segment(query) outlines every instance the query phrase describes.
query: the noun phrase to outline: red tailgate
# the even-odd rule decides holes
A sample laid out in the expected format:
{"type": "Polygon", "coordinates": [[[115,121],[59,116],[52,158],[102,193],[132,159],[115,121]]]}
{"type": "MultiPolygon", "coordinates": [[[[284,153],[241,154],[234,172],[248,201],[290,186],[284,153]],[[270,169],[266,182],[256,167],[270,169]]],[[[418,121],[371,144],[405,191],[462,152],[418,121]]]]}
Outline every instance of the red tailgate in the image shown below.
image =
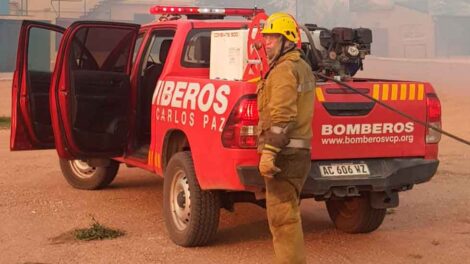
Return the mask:
{"type": "MultiPolygon", "coordinates": [[[[312,156],[313,160],[363,158],[400,157],[425,157],[425,146],[426,130],[423,126],[405,118],[362,96],[332,83],[320,83],[316,89],[316,96],[313,125],[312,156]]],[[[429,84],[413,82],[361,81],[355,81],[347,84],[389,105],[422,121],[426,122],[426,93],[433,91],[429,84]]]]}

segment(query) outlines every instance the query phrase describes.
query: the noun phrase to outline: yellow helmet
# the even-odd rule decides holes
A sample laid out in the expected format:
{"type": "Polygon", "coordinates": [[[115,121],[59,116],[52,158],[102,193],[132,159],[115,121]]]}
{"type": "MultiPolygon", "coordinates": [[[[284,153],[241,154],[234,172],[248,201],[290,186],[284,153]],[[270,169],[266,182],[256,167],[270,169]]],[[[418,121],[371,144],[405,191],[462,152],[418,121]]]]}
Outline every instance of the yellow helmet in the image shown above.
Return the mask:
{"type": "Polygon", "coordinates": [[[297,43],[299,39],[297,24],[294,18],[290,15],[286,13],[278,12],[279,13],[274,13],[268,17],[261,33],[264,34],[280,34],[284,36],[287,40],[292,42],[297,43]]]}

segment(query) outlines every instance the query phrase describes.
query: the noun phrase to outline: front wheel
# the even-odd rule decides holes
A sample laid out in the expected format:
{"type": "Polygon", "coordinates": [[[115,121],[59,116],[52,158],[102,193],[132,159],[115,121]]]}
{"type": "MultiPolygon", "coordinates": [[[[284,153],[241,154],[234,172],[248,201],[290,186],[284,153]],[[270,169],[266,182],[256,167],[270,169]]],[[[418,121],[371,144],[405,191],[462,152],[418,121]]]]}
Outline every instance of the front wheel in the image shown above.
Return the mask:
{"type": "Polygon", "coordinates": [[[70,160],[60,158],[60,167],[63,175],[69,184],[75,188],[79,189],[92,190],[103,188],[109,185],[114,179],[117,174],[119,168],[119,164],[117,161],[111,160],[107,166],[98,167],[94,167],[90,166],[87,162],[78,159],[70,160]]]}
{"type": "Polygon", "coordinates": [[[216,234],[219,222],[220,205],[221,203],[219,194],[215,191],[202,191],[196,177],[193,161],[190,152],[179,152],[172,156],[164,175],[164,202],[163,206],[165,223],[170,237],[177,245],[189,247],[206,245],[216,234]]]}
{"type": "Polygon", "coordinates": [[[330,200],[326,201],[326,205],[328,213],[336,228],[347,233],[368,233],[377,229],[382,223],[386,214],[386,209],[380,209],[372,208],[370,204],[370,199],[368,194],[364,194],[360,197],[346,198],[338,200],[330,200]]]}

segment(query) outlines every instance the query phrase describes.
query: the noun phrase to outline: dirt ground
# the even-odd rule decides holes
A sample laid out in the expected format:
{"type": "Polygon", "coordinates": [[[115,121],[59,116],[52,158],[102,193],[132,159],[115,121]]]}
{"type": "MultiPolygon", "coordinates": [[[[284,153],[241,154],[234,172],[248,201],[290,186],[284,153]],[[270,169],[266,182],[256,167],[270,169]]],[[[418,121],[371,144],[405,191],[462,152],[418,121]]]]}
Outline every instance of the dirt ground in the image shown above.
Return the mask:
{"type": "MultiPolygon", "coordinates": [[[[174,245],[166,234],[162,211],[162,180],[147,172],[122,166],[117,178],[108,189],[97,191],[82,191],[71,188],[62,177],[55,151],[9,152],[9,130],[0,130],[0,263],[215,263],[272,263],[273,251],[264,210],[252,204],[237,204],[235,213],[222,211],[219,231],[215,240],[211,245],[201,248],[184,248],[174,245]],[[71,240],[66,233],[74,229],[88,226],[92,216],[107,226],[124,230],[127,234],[123,237],[112,240],[89,242],[79,242],[71,240]]],[[[308,251],[308,263],[466,263],[470,257],[470,148],[443,136],[440,146],[441,165],[437,174],[431,182],[416,186],[413,190],[400,194],[400,207],[390,211],[380,229],[370,234],[358,235],[348,235],[335,230],[322,203],[306,199],[301,205],[306,246],[308,251]]],[[[443,106],[443,124],[446,129],[470,140],[470,92],[467,84],[436,87],[443,106]]],[[[0,87],[0,115],[9,115],[9,84],[4,81],[0,87]]],[[[429,75],[441,84],[446,84],[446,78],[458,78],[463,76],[441,76],[437,73],[429,75]]]]}
{"type": "Polygon", "coordinates": [[[11,81],[7,81],[3,80],[0,79],[0,117],[3,116],[10,116],[11,114],[11,81]]]}

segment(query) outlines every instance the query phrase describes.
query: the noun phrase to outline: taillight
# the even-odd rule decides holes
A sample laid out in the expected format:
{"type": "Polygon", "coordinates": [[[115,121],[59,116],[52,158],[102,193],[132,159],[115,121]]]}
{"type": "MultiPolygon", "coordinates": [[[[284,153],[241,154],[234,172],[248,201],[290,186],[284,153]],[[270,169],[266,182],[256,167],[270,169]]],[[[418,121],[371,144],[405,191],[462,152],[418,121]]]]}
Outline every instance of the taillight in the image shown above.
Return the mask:
{"type": "Polygon", "coordinates": [[[244,149],[249,148],[257,148],[257,126],[259,118],[257,108],[257,101],[255,96],[246,96],[241,98],[232,111],[222,133],[222,143],[224,147],[231,148],[240,148],[244,149]]]}
{"type": "MultiPolygon", "coordinates": [[[[432,126],[439,128],[441,128],[441,105],[439,100],[436,95],[437,94],[427,94],[427,100],[426,98],[427,108],[427,123],[432,126]]],[[[440,142],[441,137],[441,133],[430,128],[427,128],[426,141],[427,144],[431,144],[440,142]]]]}

